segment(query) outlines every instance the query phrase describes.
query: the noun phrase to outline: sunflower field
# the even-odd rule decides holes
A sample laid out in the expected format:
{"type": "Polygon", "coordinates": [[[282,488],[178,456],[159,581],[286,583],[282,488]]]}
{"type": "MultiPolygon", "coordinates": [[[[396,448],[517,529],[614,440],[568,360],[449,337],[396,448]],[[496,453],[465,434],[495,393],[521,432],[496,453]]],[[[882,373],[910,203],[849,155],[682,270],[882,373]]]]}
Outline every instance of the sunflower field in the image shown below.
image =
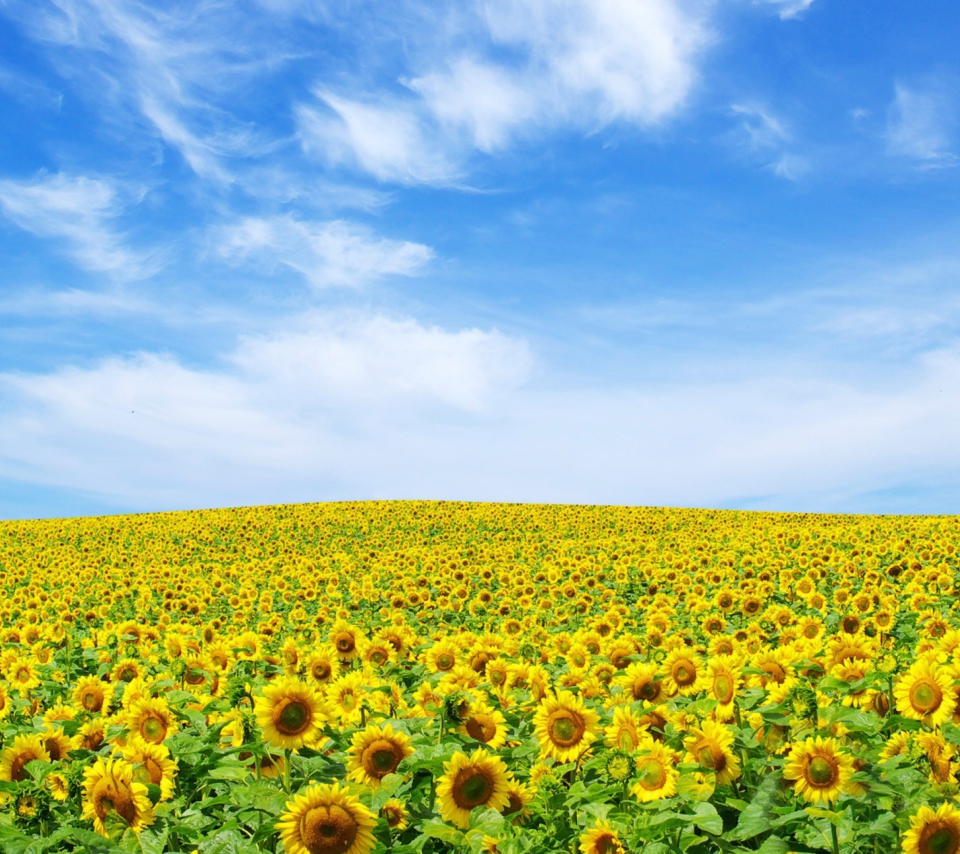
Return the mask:
{"type": "Polygon", "coordinates": [[[960,517],[842,516],[637,508],[408,502],[367,502],[0,523],[0,850],[17,854],[66,851],[207,854],[396,854],[566,852],[573,854],[787,854],[791,852],[950,854],[960,853],[960,555],[960,517]]]}

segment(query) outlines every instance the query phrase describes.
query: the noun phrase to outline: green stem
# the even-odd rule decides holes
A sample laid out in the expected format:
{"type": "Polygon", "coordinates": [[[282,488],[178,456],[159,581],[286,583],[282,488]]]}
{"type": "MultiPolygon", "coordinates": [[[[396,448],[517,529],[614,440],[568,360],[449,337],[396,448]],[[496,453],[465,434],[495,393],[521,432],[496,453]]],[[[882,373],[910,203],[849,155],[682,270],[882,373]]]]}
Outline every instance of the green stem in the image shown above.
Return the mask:
{"type": "Polygon", "coordinates": [[[833,854],[839,854],[839,848],[838,831],[836,825],[831,822],[831,830],[832,844],[833,854]]]}
{"type": "Polygon", "coordinates": [[[284,756],[285,760],[284,764],[283,779],[284,788],[287,794],[291,794],[291,779],[292,751],[289,747],[284,750],[284,756]]]}

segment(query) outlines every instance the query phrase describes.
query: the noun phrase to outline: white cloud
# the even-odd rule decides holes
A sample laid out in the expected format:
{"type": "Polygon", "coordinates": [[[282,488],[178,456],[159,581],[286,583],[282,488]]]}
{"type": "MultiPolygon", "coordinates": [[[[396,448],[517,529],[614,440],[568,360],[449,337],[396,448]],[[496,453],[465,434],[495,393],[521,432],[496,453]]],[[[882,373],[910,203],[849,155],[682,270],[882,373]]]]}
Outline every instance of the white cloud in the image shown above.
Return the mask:
{"type": "Polygon", "coordinates": [[[334,93],[324,86],[315,92],[325,107],[302,105],[298,112],[299,128],[307,150],[316,152],[329,162],[353,165],[386,182],[450,184],[463,176],[471,152],[497,153],[521,138],[531,138],[563,126],[591,132],[618,120],[646,128],[668,119],[681,109],[696,81],[696,61],[710,39],[704,20],[674,0],[573,0],[563,3],[541,0],[491,0],[477,4],[477,16],[462,27],[470,36],[446,41],[441,34],[411,60],[411,73],[403,80],[410,93],[403,96],[334,93]]]}
{"type": "Polygon", "coordinates": [[[780,508],[817,505],[819,497],[868,491],[960,472],[955,426],[960,418],[960,347],[950,345],[894,370],[856,381],[812,365],[730,363],[681,381],[604,388],[530,382],[531,358],[525,342],[494,332],[436,329],[411,321],[356,317],[305,320],[301,329],[241,341],[222,368],[198,370],[158,354],[110,360],[88,369],[66,368],[47,375],[4,375],[1,384],[5,413],[0,419],[0,472],[37,482],[88,490],[140,506],[192,506],[342,498],[409,497],[706,506],[764,498],[780,508]]]}
{"type": "Polygon", "coordinates": [[[740,119],[739,128],[731,135],[735,145],[748,152],[750,156],[763,162],[765,167],[779,177],[795,181],[806,175],[811,169],[810,159],[791,150],[794,144],[794,137],[784,121],[766,107],[756,103],[736,103],[731,106],[732,113],[740,119]]]}
{"type": "Polygon", "coordinates": [[[754,0],[754,2],[773,7],[778,11],[780,18],[784,20],[799,17],[813,4],[814,0],[754,0]]]}
{"type": "Polygon", "coordinates": [[[317,288],[341,286],[355,287],[385,275],[416,275],[433,256],[432,249],[421,244],[378,237],[367,227],[345,221],[305,222],[290,216],[249,217],[215,231],[216,252],[229,261],[252,261],[270,268],[280,265],[293,269],[317,288]]]}
{"type": "Polygon", "coordinates": [[[325,104],[326,110],[303,105],[297,108],[299,131],[306,150],[318,154],[331,165],[345,163],[356,166],[380,180],[402,183],[449,183],[457,178],[461,171],[451,158],[443,143],[418,113],[414,105],[401,103],[389,104],[362,103],[319,90],[315,94],[325,104]]]}
{"type": "Polygon", "coordinates": [[[401,452],[396,440],[415,424],[414,444],[430,445],[429,425],[483,418],[491,406],[528,378],[532,360],[526,342],[496,332],[471,329],[452,331],[384,317],[312,317],[303,319],[298,329],[242,340],[221,369],[193,369],[168,356],[149,354],[107,360],[91,368],[68,367],[46,375],[0,374],[0,394],[6,404],[0,422],[0,473],[42,483],[72,486],[149,502],[197,503],[251,501],[273,489],[296,495],[333,479],[349,490],[352,465],[365,469],[389,447],[401,452]]]}
{"type": "Polygon", "coordinates": [[[939,167],[956,165],[958,159],[951,149],[953,144],[952,136],[953,128],[956,123],[957,109],[955,103],[939,88],[910,88],[898,83],[895,87],[895,97],[888,111],[887,130],[888,149],[891,154],[915,159],[927,167],[939,167]]]}
{"type": "Polygon", "coordinates": [[[105,273],[118,279],[135,279],[150,276],[160,268],[160,260],[157,256],[136,252],[126,246],[123,234],[115,228],[112,221],[124,212],[126,204],[116,186],[104,180],[58,173],[54,175],[41,175],[32,181],[0,180],[0,210],[15,225],[39,237],[57,240],[69,256],[84,269],[105,273]]]}

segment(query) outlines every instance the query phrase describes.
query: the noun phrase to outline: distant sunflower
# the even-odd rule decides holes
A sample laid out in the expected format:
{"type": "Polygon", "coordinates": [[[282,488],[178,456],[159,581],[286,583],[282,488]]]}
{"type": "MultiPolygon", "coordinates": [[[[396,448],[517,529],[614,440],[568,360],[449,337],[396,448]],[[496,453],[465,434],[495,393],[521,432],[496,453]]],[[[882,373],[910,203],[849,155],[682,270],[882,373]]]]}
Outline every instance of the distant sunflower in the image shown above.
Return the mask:
{"type": "Polygon", "coordinates": [[[145,741],[159,744],[178,730],[178,723],[167,702],[161,698],[143,698],[133,703],[126,715],[126,722],[131,734],[137,735],[145,741]]]}
{"type": "Polygon", "coordinates": [[[491,750],[496,750],[503,746],[506,740],[507,731],[505,718],[501,712],[493,708],[487,703],[481,701],[470,705],[469,710],[458,728],[458,732],[482,743],[491,750]]]}
{"type": "Polygon", "coordinates": [[[733,750],[733,734],[727,726],[708,719],[704,721],[700,728],[692,728],[690,736],[683,741],[689,761],[699,763],[703,768],[716,774],[716,785],[726,785],[739,778],[741,774],[740,763],[733,750]]]}
{"type": "Polygon", "coordinates": [[[629,696],[635,701],[645,701],[654,705],[664,699],[664,691],[663,682],[658,675],[659,669],[656,664],[637,662],[631,664],[614,679],[614,684],[622,687],[629,696]]]}
{"type": "Polygon", "coordinates": [[[679,647],[672,650],[664,661],[660,671],[663,676],[665,686],[670,695],[680,694],[686,696],[695,694],[701,689],[704,673],[704,666],[698,656],[684,647],[679,647]]]}
{"type": "Polygon", "coordinates": [[[501,759],[479,747],[470,757],[458,751],[444,766],[444,774],[438,784],[437,791],[441,815],[445,821],[455,824],[462,829],[469,828],[470,812],[476,808],[494,809],[501,813],[509,803],[508,787],[509,772],[501,759]]]}
{"type": "Polygon", "coordinates": [[[344,620],[337,620],[332,627],[330,635],[330,641],[336,650],[337,654],[341,660],[350,661],[358,656],[358,648],[359,630],[352,626],[344,620]]]}
{"type": "Polygon", "coordinates": [[[381,815],[386,821],[389,828],[393,831],[400,831],[405,829],[408,825],[408,817],[406,809],[402,802],[397,799],[390,799],[384,803],[381,809],[381,815]]]}
{"type": "Polygon", "coordinates": [[[325,647],[313,651],[306,655],[304,662],[304,669],[305,677],[319,686],[325,685],[336,679],[340,672],[340,663],[332,648],[325,647]]]}
{"type": "Polygon", "coordinates": [[[379,787],[381,779],[390,773],[395,773],[400,763],[414,752],[409,738],[405,733],[394,730],[391,724],[387,723],[383,728],[370,723],[363,731],[355,733],[347,753],[348,758],[347,767],[349,779],[365,784],[373,788],[379,787]]]}
{"type": "Polygon", "coordinates": [[[327,717],[322,695],[311,685],[293,677],[281,677],[264,687],[262,695],[255,700],[255,712],[265,740],[272,746],[288,749],[298,749],[315,738],[327,717]]]}
{"type": "Polygon", "coordinates": [[[621,705],[614,708],[612,722],[605,727],[604,733],[606,745],[626,751],[634,751],[649,736],[647,728],[642,724],[638,715],[631,709],[621,705]]]}
{"type": "Polygon", "coordinates": [[[830,803],[836,800],[847,785],[853,772],[853,762],[851,757],[841,749],[837,739],[814,737],[794,745],[789,754],[783,775],[787,779],[795,781],[795,793],[811,803],[830,803]]]}
{"type": "Polygon", "coordinates": [[[674,751],[662,744],[651,739],[640,747],[636,760],[637,779],[630,793],[641,802],[649,802],[673,796],[676,792],[679,774],[675,767],[678,756],[674,751]]]}
{"type": "Polygon", "coordinates": [[[112,812],[125,821],[133,831],[137,833],[154,822],[155,817],[148,794],[147,786],[133,779],[134,769],[128,762],[119,758],[107,759],[99,758],[93,766],[87,768],[85,772],[83,811],[81,817],[93,820],[95,830],[103,836],[107,836],[105,821],[112,812]]]}
{"type": "Polygon", "coordinates": [[[507,793],[509,801],[502,814],[515,824],[523,824],[532,814],[528,807],[534,797],[534,792],[529,786],[511,778],[508,782],[507,793]]]}
{"type": "Polygon", "coordinates": [[[367,693],[366,688],[369,678],[359,671],[344,673],[326,686],[326,694],[331,714],[339,718],[341,726],[345,726],[358,724],[362,719],[361,705],[367,693]]]}
{"type": "Polygon", "coordinates": [[[47,775],[44,779],[44,784],[53,799],[59,802],[63,802],[68,799],[70,792],[70,785],[67,776],[59,772],[54,772],[47,775]]]}
{"type": "Polygon", "coordinates": [[[446,673],[453,669],[458,663],[458,646],[447,638],[434,644],[425,652],[424,659],[428,670],[434,673],[446,673]]]}
{"type": "Polygon", "coordinates": [[[338,783],[312,785],[306,791],[287,802],[285,811],[276,825],[287,854],[368,854],[375,846],[373,831],[376,821],[370,810],[338,783]]]}
{"type": "Polygon", "coordinates": [[[71,740],[66,736],[62,728],[58,727],[54,728],[47,728],[40,734],[40,738],[48,752],[51,761],[59,761],[68,758],[72,748],[71,740]]]}
{"type": "Polygon", "coordinates": [[[32,734],[22,734],[15,737],[11,746],[3,750],[0,756],[0,780],[10,782],[19,782],[27,779],[27,773],[25,767],[30,761],[39,760],[49,762],[51,757],[39,736],[32,734]]]}
{"type": "Polygon", "coordinates": [[[707,695],[716,700],[721,708],[731,710],[741,684],[740,670],[732,657],[724,656],[714,656],[709,659],[707,664],[706,685],[707,695]]]}
{"type": "Polygon", "coordinates": [[[85,676],[78,679],[72,694],[73,701],[81,710],[92,713],[107,713],[113,696],[114,686],[110,683],[105,682],[96,676],[85,676]]]}
{"type": "Polygon", "coordinates": [[[582,854],[623,854],[624,847],[616,831],[606,822],[602,820],[598,820],[595,826],[581,835],[579,849],[582,854]]]}
{"type": "Polygon", "coordinates": [[[583,699],[567,691],[562,691],[554,695],[547,695],[540,704],[534,717],[534,731],[540,745],[542,757],[550,756],[560,762],[567,762],[575,759],[596,740],[599,718],[597,714],[585,706],[583,699]]]}
{"type": "Polygon", "coordinates": [[[920,660],[913,665],[897,683],[893,691],[898,711],[906,717],[921,721],[928,726],[937,727],[950,719],[957,705],[957,700],[952,685],[952,681],[942,668],[930,660],[920,660]]]}

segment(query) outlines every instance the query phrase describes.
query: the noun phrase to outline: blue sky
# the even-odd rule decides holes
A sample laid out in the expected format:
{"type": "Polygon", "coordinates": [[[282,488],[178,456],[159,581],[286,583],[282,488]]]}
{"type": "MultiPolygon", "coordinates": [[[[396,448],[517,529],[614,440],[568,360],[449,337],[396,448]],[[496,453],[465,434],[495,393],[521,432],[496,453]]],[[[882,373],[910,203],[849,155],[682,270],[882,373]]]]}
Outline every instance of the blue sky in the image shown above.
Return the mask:
{"type": "Polygon", "coordinates": [[[859,513],[960,513],[960,14],[955,3],[817,0],[468,0],[457,2],[267,0],[144,4],[125,0],[0,0],[0,518],[13,518],[345,499],[414,498],[688,506],[859,513]]]}

